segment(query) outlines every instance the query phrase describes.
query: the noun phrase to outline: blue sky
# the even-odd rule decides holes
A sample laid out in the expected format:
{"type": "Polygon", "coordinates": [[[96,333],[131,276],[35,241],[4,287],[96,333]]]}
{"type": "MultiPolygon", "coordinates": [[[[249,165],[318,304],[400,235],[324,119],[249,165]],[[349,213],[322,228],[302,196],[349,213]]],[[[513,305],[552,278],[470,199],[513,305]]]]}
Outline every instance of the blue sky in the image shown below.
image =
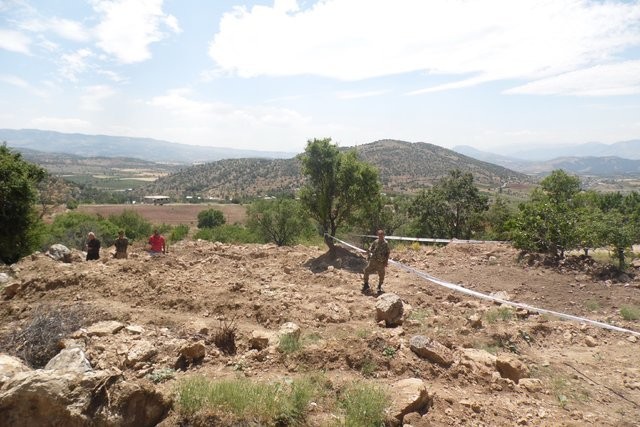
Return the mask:
{"type": "Polygon", "coordinates": [[[284,0],[252,2],[229,0],[83,0],[54,1],[0,0],[0,128],[31,128],[81,133],[149,137],[181,143],[225,147],[300,152],[310,138],[330,137],[344,147],[386,138],[428,142],[443,146],[470,145],[480,149],[502,152],[535,145],[563,145],[595,141],[607,143],[640,138],[640,1],[514,0],[284,0]]]}

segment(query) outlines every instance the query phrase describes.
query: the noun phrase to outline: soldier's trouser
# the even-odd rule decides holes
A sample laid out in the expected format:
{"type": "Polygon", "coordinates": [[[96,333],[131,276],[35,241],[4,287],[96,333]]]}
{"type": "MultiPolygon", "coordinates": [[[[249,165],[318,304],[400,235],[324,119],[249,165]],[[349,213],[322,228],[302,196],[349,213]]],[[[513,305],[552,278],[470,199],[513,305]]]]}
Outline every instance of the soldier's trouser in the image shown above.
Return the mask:
{"type": "Polygon", "coordinates": [[[383,283],[385,275],[385,267],[384,263],[371,259],[368,264],[364,271],[364,282],[368,284],[369,275],[374,272],[378,273],[379,281],[379,285],[380,287],[383,283]]]}

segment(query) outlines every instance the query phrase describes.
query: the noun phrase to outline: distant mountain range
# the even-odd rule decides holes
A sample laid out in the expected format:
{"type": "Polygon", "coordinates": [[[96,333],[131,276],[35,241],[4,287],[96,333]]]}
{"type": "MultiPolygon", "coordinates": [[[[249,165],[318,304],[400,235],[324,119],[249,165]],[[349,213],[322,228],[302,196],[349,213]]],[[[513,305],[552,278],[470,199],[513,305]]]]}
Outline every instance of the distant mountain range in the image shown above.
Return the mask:
{"type": "Polygon", "coordinates": [[[544,175],[556,169],[562,169],[568,172],[584,176],[616,177],[617,176],[640,175],[640,140],[632,140],[609,145],[597,143],[589,143],[570,147],[561,147],[556,149],[550,148],[545,156],[541,152],[528,150],[532,158],[540,157],[545,160],[525,160],[526,152],[520,152],[520,157],[508,156],[480,150],[467,146],[460,146],[454,147],[454,151],[484,161],[496,164],[523,173],[533,175],[544,175]],[[570,155],[557,155],[562,153],[569,153],[570,155]]]}
{"type": "MultiPolygon", "coordinates": [[[[342,150],[355,149],[360,159],[377,167],[385,191],[397,193],[413,193],[431,185],[454,169],[472,173],[475,181],[480,187],[497,189],[507,183],[527,183],[532,181],[528,176],[497,165],[477,160],[429,143],[415,143],[393,140],[383,140],[354,147],[347,147],[342,150]]],[[[142,191],[179,197],[192,193],[212,197],[226,198],[240,196],[271,195],[282,192],[292,192],[303,184],[299,157],[288,159],[229,159],[186,168],[162,178],[144,187],[142,191]]]]}
{"type": "Polygon", "coordinates": [[[292,158],[296,153],[269,151],[247,150],[216,147],[209,147],[174,143],[155,139],[116,136],[73,134],[31,129],[0,129],[0,142],[6,142],[8,146],[17,150],[28,149],[51,153],[64,153],[86,157],[123,157],[136,158],[156,162],[191,164],[197,162],[209,162],[223,159],[256,157],[261,158],[292,158]]]}

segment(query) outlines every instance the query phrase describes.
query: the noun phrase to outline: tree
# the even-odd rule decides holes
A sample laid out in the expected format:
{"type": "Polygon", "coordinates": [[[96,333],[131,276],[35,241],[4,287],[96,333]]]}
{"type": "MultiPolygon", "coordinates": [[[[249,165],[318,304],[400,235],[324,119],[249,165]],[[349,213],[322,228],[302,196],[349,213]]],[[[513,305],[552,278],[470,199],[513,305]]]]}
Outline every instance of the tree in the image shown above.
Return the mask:
{"type": "Polygon", "coordinates": [[[202,211],[198,213],[198,228],[211,228],[219,226],[225,224],[226,220],[222,211],[214,209],[208,209],[202,211]]]}
{"type": "Polygon", "coordinates": [[[20,257],[29,254],[38,244],[38,238],[33,234],[39,224],[39,219],[34,208],[37,197],[36,186],[46,177],[43,169],[22,159],[20,153],[13,153],[4,143],[0,148],[0,225],[0,258],[3,262],[10,263],[17,261],[20,257]]]}
{"type": "Polygon", "coordinates": [[[273,241],[279,246],[284,246],[293,244],[306,231],[310,230],[310,224],[307,216],[299,202],[289,198],[279,198],[275,200],[259,200],[251,204],[248,210],[249,219],[248,224],[249,228],[257,234],[261,236],[267,241],[273,241]]]}
{"type": "Polygon", "coordinates": [[[522,249],[548,253],[553,256],[564,257],[564,251],[576,246],[579,241],[578,228],[578,203],[576,197],[580,190],[580,182],[578,178],[570,176],[561,170],[555,170],[547,177],[541,181],[540,188],[535,189],[529,201],[520,205],[518,214],[510,223],[510,229],[513,241],[515,246],[522,249]]]}
{"type": "Polygon", "coordinates": [[[450,172],[448,177],[443,178],[430,189],[424,190],[416,197],[412,206],[412,213],[418,219],[421,234],[431,237],[442,238],[460,238],[469,239],[475,231],[482,229],[481,216],[488,208],[488,197],[480,193],[473,183],[473,175],[469,173],[463,173],[457,169],[450,172]]]}
{"type": "Polygon", "coordinates": [[[602,227],[603,234],[602,238],[605,243],[613,247],[614,252],[613,256],[618,262],[618,267],[621,272],[626,268],[625,257],[626,253],[630,250],[638,235],[638,224],[629,221],[628,217],[620,212],[613,210],[605,214],[602,227]]]}
{"type": "Polygon", "coordinates": [[[498,196],[490,206],[485,215],[485,218],[487,222],[488,228],[487,236],[491,239],[500,240],[508,240],[508,234],[506,225],[513,215],[512,211],[502,197],[498,196]]]}
{"type": "Polygon", "coordinates": [[[305,151],[302,157],[302,169],[306,182],[300,193],[300,199],[312,218],[317,221],[325,237],[325,242],[332,253],[335,249],[333,238],[338,228],[352,220],[357,209],[370,203],[371,199],[379,197],[381,187],[379,182],[377,170],[372,166],[358,160],[355,150],[347,152],[340,152],[337,147],[332,143],[330,137],[325,139],[315,139],[308,141],[305,151]]]}

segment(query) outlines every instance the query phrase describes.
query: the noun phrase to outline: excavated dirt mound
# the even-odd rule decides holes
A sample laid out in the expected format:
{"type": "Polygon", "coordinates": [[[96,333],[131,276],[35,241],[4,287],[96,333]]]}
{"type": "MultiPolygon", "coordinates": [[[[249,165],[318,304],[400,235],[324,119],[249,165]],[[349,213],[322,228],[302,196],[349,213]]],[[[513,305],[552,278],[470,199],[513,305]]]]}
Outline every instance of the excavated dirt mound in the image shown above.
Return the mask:
{"type": "MultiPolygon", "coordinates": [[[[61,348],[79,340],[93,369],[116,370],[124,382],[155,388],[169,396],[178,380],[196,374],[218,379],[242,375],[256,381],[295,376],[305,372],[323,371],[338,384],[366,378],[390,389],[401,378],[421,378],[434,396],[432,405],[417,425],[563,425],[640,426],[640,344],[634,336],[522,310],[513,310],[450,291],[393,265],[388,268],[385,291],[397,294],[406,305],[403,326],[388,328],[375,322],[376,298],[360,294],[364,258],[341,248],[334,260],[321,248],[298,246],[281,248],[271,245],[233,245],[187,240],[173,246],[170,255],[151,257],[142,252],[133,252],[128,260],[115,260],[104,250],[100,261],[63,263],[37,253],[4,270],[10,277],[0,307],[0,342],[11,342],[41,310],[81,308],[90,312],[90,322],[112,320],[127,326],[122,332],[105,334],[82,332],[59,337],[61,348]],[[250,350],[249,340],[254,330],[277,331],[287,321],[301,326],[304,347],[299,351],[286,355],[272,350],[250,350]],[[448,366],[427,361],[410,349],[410,339],[420,334],[443,345],[454,361],[448,366]],[[515,362],[505,368],[492,367],[464,356],[474,351],[525,364],[531,381],[509,379],[515,362]],[[224,354],[214,343],[217,330],[231,323],[237,328],[236,354],[224,354]],[[177,360],[180,349],[197,342],[205,343],[206,356],[194,363],[177,360]],[[152,373],[181,367],[173,379],[157,385],[149,380],[152,373]]],[[[590,264],[584,261],[565,269],[526,261],[511,246],[495,243],[392,250],[392,259],[452,283],[483,293],[504,292],[500,297],[640,331],[640,320],[623,320],[620,308],[640,306],[640,282],[630,277],[628,282],[594,279],[589,270],[573,266],[590,264]]],[[[319,406],[307,423],[322,426],[333,417],[319,406]]],[[[162,425],[176,425],[186,422],[171,409],[162,425]]],[[[2,351],[18,354],[15,348],[2,351]]]]}

